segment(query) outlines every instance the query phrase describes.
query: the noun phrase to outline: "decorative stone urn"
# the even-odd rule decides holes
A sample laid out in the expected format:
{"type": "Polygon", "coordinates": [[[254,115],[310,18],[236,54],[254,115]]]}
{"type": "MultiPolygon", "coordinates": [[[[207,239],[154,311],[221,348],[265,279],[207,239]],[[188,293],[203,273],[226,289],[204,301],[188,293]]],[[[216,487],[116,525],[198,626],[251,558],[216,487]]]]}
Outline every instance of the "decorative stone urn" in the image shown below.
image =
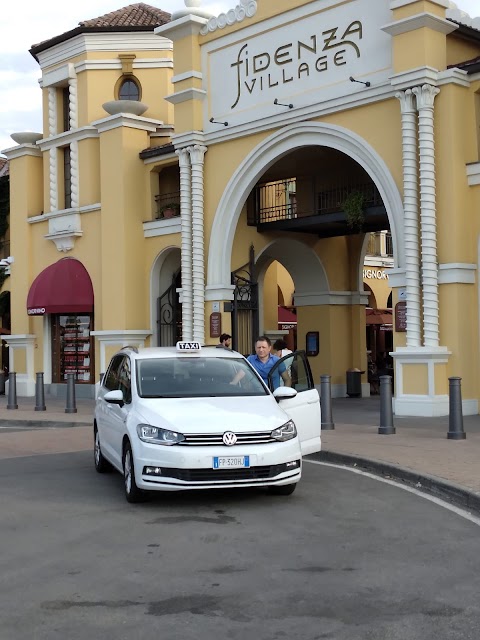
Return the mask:
{"type": "Polygon", "coordinates": [[[104,103],[102,106],[105,111],[111,115],[123,113],[131,114],[139,116],[143,114],[148,108],[148,105],[138,101],[130,100],[115,100],[104,103]]]}
{"type": "Polygon", "coordinates": [[[19,145],[24,144],[35,144],[39,140],[43,138],[43,134],[42,133],[27,131],[22,132],[18,132],[11,134],[11,138],[19,145]]]}

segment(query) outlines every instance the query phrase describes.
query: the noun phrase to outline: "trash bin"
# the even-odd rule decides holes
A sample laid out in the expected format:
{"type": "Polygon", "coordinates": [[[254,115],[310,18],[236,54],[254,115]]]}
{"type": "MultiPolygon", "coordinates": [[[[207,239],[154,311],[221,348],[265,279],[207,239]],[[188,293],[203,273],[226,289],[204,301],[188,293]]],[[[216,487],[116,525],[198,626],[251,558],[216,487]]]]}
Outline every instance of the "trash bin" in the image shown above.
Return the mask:
{"type": "Polygon", "coordinates": [[[350,397],[362,397],[361,376],[364,372],[356,368],[346,370],[347,395],[350,397]]]}

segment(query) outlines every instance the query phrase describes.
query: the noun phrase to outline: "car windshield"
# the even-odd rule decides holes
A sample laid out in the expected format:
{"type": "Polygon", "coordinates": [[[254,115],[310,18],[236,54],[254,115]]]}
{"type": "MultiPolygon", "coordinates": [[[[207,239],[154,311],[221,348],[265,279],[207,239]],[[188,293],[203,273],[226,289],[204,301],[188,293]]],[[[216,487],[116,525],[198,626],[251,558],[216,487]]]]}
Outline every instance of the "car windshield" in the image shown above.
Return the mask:
{"type": "Polygon", "coordinates": [[[140,397],[147,398],[210,397],[233,396],[256,396],[269,394],[247,362],[243,359],[225,358],[185,357],[137,360],[137,390],[140,397]]]}

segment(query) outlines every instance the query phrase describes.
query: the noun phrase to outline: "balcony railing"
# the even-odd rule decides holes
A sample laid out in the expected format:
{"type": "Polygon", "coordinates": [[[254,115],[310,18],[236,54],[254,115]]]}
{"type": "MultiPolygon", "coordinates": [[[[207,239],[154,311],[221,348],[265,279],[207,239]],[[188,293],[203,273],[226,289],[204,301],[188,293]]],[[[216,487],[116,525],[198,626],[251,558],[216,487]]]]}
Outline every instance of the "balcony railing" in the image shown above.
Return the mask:
{"type": "Polygon", "coordinates": [[[259,185],[255,188],[253,196],[253,218],[251,222],[258,224],[314,216],[343,212],[343,203],[353,191],[362,193],[364,197],[365,207],[381,206],[383,203],[380,195],[374,183],[344,185],[321,191],[316,189],[314,177],[303,177],[274,181],[259,185]]]}
{"type": "Polygon", "coordinates": [[[180,215],[180,191],[175,191],[155,196],[156,209],[154,218],[159,219],[175,217],[180,215]]]}

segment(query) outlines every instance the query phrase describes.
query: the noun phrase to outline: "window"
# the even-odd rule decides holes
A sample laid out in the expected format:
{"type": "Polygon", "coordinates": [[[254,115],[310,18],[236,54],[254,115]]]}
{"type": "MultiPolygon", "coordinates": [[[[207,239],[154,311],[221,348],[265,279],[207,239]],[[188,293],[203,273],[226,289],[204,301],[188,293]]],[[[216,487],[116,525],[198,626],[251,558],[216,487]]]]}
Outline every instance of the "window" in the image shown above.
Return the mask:
{"type": "Polygon", "coordinates": [[[63,118],[63,131],[70,131],[70,116],[69,112],[70,106],[70,92],[68,87],[62,89],[62,104],[63,114],[62,112],[63,118]]]}
{"type": "Polygon", "coordinates": [[[103,383],[106,388],[110,391],[117,390],[119,387],[119,383],[120,367],[123,361],[124,357],[123,355],[118,355],[113,358],[109,368],[107,372],[103,383]]]}
{"type": "Polygon", "coordinates": [[[121,365],[119,370],[118,385],[118,389],[122,391],[123,393],[124,402],[128,404],[132,401],[131,386],[131,370],[129,358],[125,357],[121,365]]]}
{"type": "Polygon", "coordinates": [[[63,158],[64,180],[64,208],[66,209],[71,208],[72,204],[71,193],[71,153],[70,146],[63,148],[63,158]]]}
{"type": "Polygon", "coordinates": [[[92,338],[90,334],[93,324],[93,317],[89,314],[73,315],[53,314],[52,319],[52,382],[57,383],[66,383],[68,374],[73,374],[77,383],[91,384],[94,379],[93,354],[94,354],[92,338]]]}
{"type": "Polygon", "coordinates": [[[134,80],[130,79],[126,79],[121,83],[118,96],[120,100],[129,100],[140,101],[140,89],[138,84],[134,80]]]}

